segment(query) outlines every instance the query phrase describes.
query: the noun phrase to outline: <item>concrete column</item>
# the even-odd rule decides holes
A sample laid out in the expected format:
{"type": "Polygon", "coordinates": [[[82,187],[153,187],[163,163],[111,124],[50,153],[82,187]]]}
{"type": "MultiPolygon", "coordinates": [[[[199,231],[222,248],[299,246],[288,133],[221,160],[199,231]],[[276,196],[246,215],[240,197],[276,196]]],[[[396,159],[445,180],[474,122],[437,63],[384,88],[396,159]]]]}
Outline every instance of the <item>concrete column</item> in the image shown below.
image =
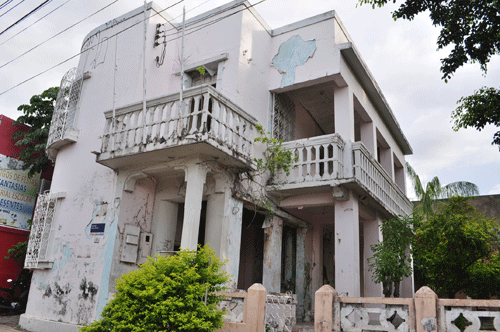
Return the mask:
{"type": "MultiPolygon", "coordinates": [[[[313,294],[323,285],[323,227],[320,223],[315,223],[312,230],[313,234],[312,245],[313,254],[312,263],[311,282],[311,286],[313,294]]],[[[314,303],[314,297],[313,300],[314,303]]]]}
{"type": "MultiPolygon", "coordinates": [[[[400,284],[401,289],[400,292],[400,297],[405,298],[409,298],[413,297],[414,293],[414,274],[412,273],[409,277],[403,278],[403,279],[400,284]]],[[[406,248],[406,254],[410,256],[410,248],[406,248]]],[[[411,263],[412,271],[413,269],[413,259],[411,263]]]]}
{"type": "Polygon", "coordinates": [[[158,199],[155,203],[154,221],[152,226],[153,240],[153,246],[151,254],[153,256],[161,251],[173,251],[175,239],[178,213],[178,204],[173,202],[158,199]]]}
{"type": "Polygon", "coordinates": [[[263,226],[264,230],[264,255],[263,278],[263,286],[270,292],[281,292],[281,269],[282,247],[282,239],[283,223],[282,219],[276,216],[268,216],[265,221],[263,226]]]}
{"type": "Polygon", "coordinates": [[[227,272],[232,275],[232,280],[227,285],[228,289],[236,289],[238,278],[240,256],[243,206],[242,202],[232,197],[230,188],[231,184],[231,178],[221,174],[214,175],[216,182],[216,186],[215,193],[209,196],[207,202],[207,215],[205,235],[205,243],[209,243],[211,247],[216,253],[217,256],[223,260],[229,260],[224,266],[227,272]]]}
{"type": "Polygon", "coordinates": [[[373,156],[376,156],[376,135],[375,126],[373,122],[363,122],[361,125],[361,140],[362,142],[367,148],[373,156]]]}
{"type": "Polygon", "coordinates": [[[266,288],[261,284],[256,283],[251,286],[248,290],[248,294],[245,301],[243,317],[243,322],[251,326],[249,330],[251,332],[260,332],[265,331],[265,319],[266,297],[266,288]]]}
{"type": "Polygon", "coordinates": [[[354,110],[353,95],[350,87],[346,86],[347,87],[337,88],[334,93],[334,112],[335,128],[335,132],[341,135],[344,140],[354,141],[354,110]]]}
{"type": "Polygon", "coordinates": [[[414,298],[415,310],[416,332],[437,332],[437,321],[436,317],[437,311],[437,296],[434,291],[428,287],[424,286],[417,291],[414,298]]]}
{"type": "Polygon", "coordinates": [[[199,231],[200,220],[202,203],[203,189],[206,179],[206,175],[209,169],[205,166],[200,164],[198,160],[196,160],[182,167],[185,169],[185,177],[187,184],[185,202],[185,208],[183,222],[183,227],[181,241],[181,248],[184,249],[196,250],[197,246],[199,231]]]}
{"type": "Polygon", "coordinates": [[[340,201],[335,203],[335,288],[341,295],[345,294],[350,297],[360,297],[360,273],[359,268],[360,264],[359,241],[359,209],[357,199],[350,190],[348,201],[340,201]]]}
{"type": "Polygon", "coordinates": [[[364,240],[364,245],[363,247],[364,251],[363,255],[364,259],[362,263],[363,264],[364,282],[364,297],[383,297],[382,289],[382,285],[379,283],[374,283],[372,279],[373,274],[369,269],[368,258],[372,257],[374,253],[371,249],[370,245],[376,244],[383,239],[380,228],[381,221],[378,216],[373,220],[369,220],[362,223],[363,228],[364,240]]]}
{"type": "Polygon", "coordinates": [[[304,306],[306,290],[305,279],[306,258],[305,255],[305,239],[307,230],[308,229],[304,228],[297,229],[296,250],[296,281],[295,294],[296,292],[298,302],[297,307],[297,318],[301,321],[304,317],[304,306]]]}

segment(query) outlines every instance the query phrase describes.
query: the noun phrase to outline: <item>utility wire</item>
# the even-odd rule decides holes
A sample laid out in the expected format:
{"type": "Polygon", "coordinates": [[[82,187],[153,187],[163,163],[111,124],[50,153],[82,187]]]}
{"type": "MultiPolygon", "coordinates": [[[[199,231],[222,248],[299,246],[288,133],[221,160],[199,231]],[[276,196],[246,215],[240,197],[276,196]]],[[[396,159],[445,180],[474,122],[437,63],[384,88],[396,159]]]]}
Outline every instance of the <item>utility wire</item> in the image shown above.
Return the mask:
{"type": "Polygon", "coordinates": [[[69,2],[72,0],[67,0],[67,1],[57,7],[39,19],[32,23],[32,24],[21,30],[6,40],[0,44],[0,46],[4,44],[10,40],[26,30],[34,25],[49,15],[69,2]]]}
{"type": "Polygon", "coordinates": [[[6,1],[1,4],[0,5],[0,9],[2,9],[13,1],[14,0],[8,0],[6,1]]]}
{"type": "MultiPolygon", "coordinates": [[[[33,79],[61,65],[71,60],[87,51],[87,49],[84,50],[57,64],[29,78],[6,90],[0,93],[0,96],[33,79]]],[[[261,0],[261,1],[232,13],[207,23],[201,26],[197,29],[186,34],[188,35],[220,21],[226,18],[236,14],[242,11],[257,5],[267,0],[261,0]]],[[[143,22],[142,20],[108,37],[108,39],[118,35],[139,24],[143,22]]],[[[180,0],[172,5],[150,16],[149,18],[153,17],[174,6],[184,1],[185,0],[180,0]]],[[[167,41],[167,42],[175,40],[182,37],[178,36],[167,41]]],[[[99,42],[93,46],[97,46],[104,42],[104,40],[99,42]]]]}
{"type": "Polygon", "coordinates": [[[1,18],[3,16],[15,8],[23,2],[26,0],[21,0],[21,1],[11,8],[4,13],[0,15],[1,18]]]}
{"type": "Polygon", "coordinates": [[[24,16],[8,27],[1,32],[0,31],[0,35],[1,35],[19,23],[37,11],[52,0],[45,0],[44,2],[24,16]]]}
{"type": "MultiPolygon", "coordinates": [[[[73,59],[87,51],[87,49],[84,49],[84,50],[57,64],[31,77],[6,90],[1,93],[0,92],[0,96],[27,82],[53,69],[73,59]]],[[[119,34],[133,27],[138,24],[142,23],[142,21],[140,21],[108,37],[108,39],[118,35],[119,34]]],[[[153,17],[174,6],[184,1],[185,0],[181,0],[171,5],[149,17],[153,17]]],[[[99,41],[95,46],[96,46],[100,45],[103,41],[99,41]]]]}
{"type": "Polygon", "coordinates": [[[77,22],[72,25],[61,31],[49,38],[35,46],[13,59],[7,62],[0,66],[0,69],[20,58],[29,53],[43,44],[63,33],[70,29],[89,18],[95,15],[110,6],[119,1],[120,0],[114,0],[113,2],[100,9],[92,14],[77,22]]]}

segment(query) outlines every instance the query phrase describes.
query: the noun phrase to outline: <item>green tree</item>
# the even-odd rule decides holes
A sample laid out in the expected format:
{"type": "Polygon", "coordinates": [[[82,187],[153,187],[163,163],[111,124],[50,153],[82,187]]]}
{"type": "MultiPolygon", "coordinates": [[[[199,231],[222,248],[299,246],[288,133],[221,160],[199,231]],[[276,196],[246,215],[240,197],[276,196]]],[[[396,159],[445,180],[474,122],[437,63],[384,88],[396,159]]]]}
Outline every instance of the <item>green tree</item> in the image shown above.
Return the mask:
{"type": "Polygon", "coordinates": [[[466,197],[479,195],[479,190],[476,184],[465,181],[459,181],[448,184],[444,186],[441,185],[438,177],[435,177],[425,185],[425,189],[419,177],[409,163],[406,163],[408,174],[413,183],[415,193],[419,201],[414,210],[415,213],[427,218],[434,213],[434,206],[437,199],[445,199],[454,196],[466,196],[466,197]]]}
{"type": "MultiPolygon", "coordinates": [[[[497,127],[500,127],[500,89],[483,87],[477,91],[471,96],[464,97],[459,100],[459,106],[453,111],[452,116],[454,120],[454,125],[453,129],[457,131],[461,128],[466,128],[471,127],[481,131],[486,125],[491,124],[497,127]]],[[[498,145],[500,150],[500,131],[497,131],[494,135],[492,144],[498,145]]]]}
{"type": "Polygon", "coordinates": [[[370,246],[375,255],[368,259],[369,267],[373,274],[372,278],[374,282],[383,284],[383,292],[386,297],[390,297],[392,293],[395,297],[399,297],[399,285],[404,277],[408,277],[412,274],[411,261],[411,257],[409,251],[414,235],[413,230],[415,222],[411,217],[397,216],[387,220],[382,221],[381,228],[383,241],[370,246]]]}
{"type": "Polygon", "coordinates": [[[500,264],[499,249],[500,245],[498,221],[486,218],[473,207],[467,203],[467,198],[455,196],[449,199],[447,203],[441,206],[435,214],[430,216],[427,221],[421,223],[416,232],[415,240],[413,244],[414,255],[418,258],[425,271],[428,285],[432,288],[441,296],[452,298],[458,291],[463,291],[470,296],[477,298],[487,298],[494,295],[500,295],[500,264]]]}
{"type": "Polygon", "coordinates": [[[24,113],[20,115],[13,125],[25,124],[31,127],[28,132],[17,131],[12,138],[16,145],[22,147],[19,158],[24,163],[23,168],[25,170],[29,169],[29,175],[30,177],[37,173],[41,173],[52,165],[52,163],[45,154],[45,149],[47,141],[53,112],[59,89],[58,87],[51,87],[39,95],[35,95],[30,98],[30,103],[18,106],[18,110],[24,113]]]}
{"type": "MultiPolygon", "coordinates": [[[[466,63],[479,63],[481,69],[486,75],[488,64],[492,56],[500,54],[500,0],[476,0],[472,1],[456,0],[403,0],[399,8],[392,13],[394,19],[414,19],[419,13],[428,12],[434,26],[439,26],[441,30],[437,42],[438,50],[451,46],[450,54],[441,60],[441,66],[442,78],[446,81],[451,78],[455,71],[466,63]]],[[[500,97],[500,89],[483,87],[470,96],[461,98],[458,102],[459,106],[452,114],[455,124],[454,130],[462,128],[473,127],[480,131],[487,123],[499,127],[500,113],[499,101],[500,97]]],[[[358,0],[358,4],[370,4],[374,7],[382,7],[390,1],[395,4],[398,0],[358,0]]],[[[500,147],[500,131],[497,131],[492,142],[500,147]]]]}
{"type": "Polygon", "coordinates": [[[116,288],[117,292],[114,297],[104,308],[100,319],[87,327],[81,327],[80,332],[112,332],[125,331],[144,332],[165,331],[204,332],[213,331],[223,326],[223,311],[216,309],[223,297],[214,293],[225,289],[224,284],[229,280],[229,276],[222,269],[223,264],[209,247],[205,246],[197,251],[182,250],[176,256],[151,258],[137,270],[124,275],[117,281],[116,288]]]}

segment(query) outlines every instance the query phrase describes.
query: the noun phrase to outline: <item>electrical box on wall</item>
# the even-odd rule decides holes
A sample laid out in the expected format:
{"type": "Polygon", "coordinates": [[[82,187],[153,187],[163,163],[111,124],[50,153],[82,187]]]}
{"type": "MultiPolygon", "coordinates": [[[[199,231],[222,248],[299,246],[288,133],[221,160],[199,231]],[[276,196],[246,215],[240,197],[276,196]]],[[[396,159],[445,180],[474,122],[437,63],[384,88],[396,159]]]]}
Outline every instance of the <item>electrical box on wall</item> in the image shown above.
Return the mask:
{"type": "Polygon", "coordinates": [[[153,235],[152,233],[142,232],[140,235],[139,256],[137,260],[137,264],[144,264],[147,260],[148,258],[151,254],[153,235]]]}
{"type": "Polygon", "coordinates": [[[135,226],[131,225],[126,225],[125,228],[122,247],[122,252],[121,256],[120,261],[125,262],[132,263],[136,263],[138,254],[139,243],[140,227],[135,226]]]}

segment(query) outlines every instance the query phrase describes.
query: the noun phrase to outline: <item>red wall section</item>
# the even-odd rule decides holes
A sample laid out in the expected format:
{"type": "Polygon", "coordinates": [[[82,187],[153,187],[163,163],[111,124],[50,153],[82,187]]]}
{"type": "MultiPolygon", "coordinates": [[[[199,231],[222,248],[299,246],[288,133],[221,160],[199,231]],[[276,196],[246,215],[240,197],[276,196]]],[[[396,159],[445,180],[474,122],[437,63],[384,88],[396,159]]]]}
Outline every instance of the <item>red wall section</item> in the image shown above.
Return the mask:
{"type": "Polygon", "coordinates": [[[10,284],[7,283],[7,279],[17,280],[16,279],[22,269],[22,266],[11,258],[8,260],[4,260],[4,258],[7,254],[7,250],[19,242],[26,241],[28,240],[29,234],[31,232],[22,229],[4,226],[0,226],[0,287],[10,288],[10,284]]]}
{"type": "Polygon", "coordinates": [[[0,154],[10,157],[18,158],[21,148],[14,145],[14,142],[12,142],[12,135],[17,131],[28,131],[29,127],[26,125],[13,126],[14,120],[9,118],[4,115],[0,115],[0,154]]]}

